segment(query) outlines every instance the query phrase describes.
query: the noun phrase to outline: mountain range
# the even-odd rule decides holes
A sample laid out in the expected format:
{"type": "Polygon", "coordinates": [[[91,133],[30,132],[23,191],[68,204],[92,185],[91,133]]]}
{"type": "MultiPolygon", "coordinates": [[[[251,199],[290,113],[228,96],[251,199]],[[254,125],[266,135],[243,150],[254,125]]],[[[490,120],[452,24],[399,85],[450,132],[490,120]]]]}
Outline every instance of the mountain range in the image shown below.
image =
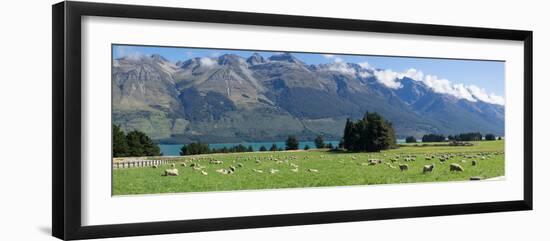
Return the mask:
{"type": "Polygon", "coordinates": [[[476,131],[504,135],[504,106],[478,100],[469,100],[442,93],[438,93],[421,81],[405,76],[398,77],[399,88],[389,87],[381,82],[375,72],[381,69],[366,68],[354,63],[341,62],[313,65],[304,63],[290,53],[280,53],[266,58],[256,53],[247,58],[232,54],[209,58],[192,58],[174,63],[157,54],[145,56],[124,57],[112,60],[112,108],[113,122],[126,131],[136,129],[144,132],[161,143],[186,143],[198,140],[211,143],[274,141],[284,140],[289,135],[295,135],[302,140],[310,140],[321,134],[327,139],[339,140],[343,132],[344,124],[347,118],[357,119],[362,117],[366,111],[378,112],[392,123],[399,138],[412,135],[418,137],[426,133],[451,134],[476,131]]]}

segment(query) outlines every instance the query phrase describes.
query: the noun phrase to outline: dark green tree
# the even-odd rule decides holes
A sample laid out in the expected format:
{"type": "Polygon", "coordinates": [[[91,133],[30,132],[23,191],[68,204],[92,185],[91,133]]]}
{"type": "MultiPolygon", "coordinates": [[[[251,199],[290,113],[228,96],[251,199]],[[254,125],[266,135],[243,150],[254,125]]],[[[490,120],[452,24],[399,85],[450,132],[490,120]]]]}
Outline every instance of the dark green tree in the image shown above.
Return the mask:
{"type": "Polygon", "coordinates": [[[286,141],[286,150],[298,150],[299,146],[299,142],[296,137],[297,136],[292,135],[290,137],[289,135],[286,141]]]}
{"type": "Polygon", "coordinates": [[[211,151],[208,144],[207,143],[203,143],[199,141],[200,142],[196,142],[185,145],[180,149],[180,155],[189,155],[206,154],[211,153],[211,151]]]}
{"type": "Polygon", "coordinates": [[[259,149],[259,151],[263,152],[268,150],[267,149],[266,147],[262,145],[259,149]]]}
{"type": "Polygon", "coordinates": [[[153,140],[144,133],[136,130],[127,133],[126,138],[128,146],[128,156],[159,156],[161,155],[159,146],[153,142],[153,140]]]}
{"type": "Polygon", "coordinates": [[[318,135],[315,139],[314,141],[316,148],[321,149],[319,148],[324,148],[325,146],[324,140],[322,136],[318,135]]]}
{"type": "Polygon", "coordinates": [[[304,148],[304,150],[309,150],[310,148],[310,146],[306,144],[304,148]]]}
{"type": "MultiPolygon", "coordinates": [[[[434,134],[427,134],[422,137],[422,142],[444,142],[446,139],[444,135],[434,134]]],[[[456,135],[455,138],[453,139],[456,139],[456,135]]]]}
{"type": "Polygon", "coordinates": [[[489,141],[493,141],[497,139],[496,138],[494,134],[489,134],[491,133],[485,135],[485,140],[489,141]]]}
{"type": "Polygon", "coordinates": [[[120,128],[120,126],[112,124],[112,129],[112,148],[113,156],[116,157],[123,157],[128,156],[129,150],[128,145],[125,134],[124,133],[120,128]]]}
{"type": "Polygon", "coordinates": [[[394,128],[393,130],[393,124],[385,120],[382,116],[377,113],[371,113],[367,112],[362,119],[354,122],[348,119],[344,128],[343,143],[344,148],[350,151],[357,151],[378,152],[378,151],[397,147],[394,128]]]}
{"type": "Polygon", "coordinates": [[[408,143],[416,143],[417,141],[415,137],[413,136],[408,136],[407,138],[406,136],[405,142],[408,143]]]}
{"type": "Polygon", "coordinates": [[[276,144],[272,144],[271,149],[270,147],[270,151],[278,151],[279,150],[276,144]]]}
{"type": "Polygon", "coordinates": [[[247,151],[248,152],[253,152],[254,151],[252,146],[250,146],[252,145],[248,146],[247,151]]]}

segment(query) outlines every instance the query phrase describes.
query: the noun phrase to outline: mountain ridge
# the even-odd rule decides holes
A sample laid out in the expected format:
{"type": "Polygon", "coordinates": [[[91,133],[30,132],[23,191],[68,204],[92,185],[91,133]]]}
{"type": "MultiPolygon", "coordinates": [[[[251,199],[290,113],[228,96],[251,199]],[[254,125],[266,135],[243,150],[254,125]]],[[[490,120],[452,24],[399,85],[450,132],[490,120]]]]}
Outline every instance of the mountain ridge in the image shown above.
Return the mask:
{"type": "Polygon", "coordinates": [[[159,55],[141,56],[137,58],[121,58],[113,60],[112,75],[113,103],[113,123],[121,125],[123,130],[139,129],[160,142],[186,143],[192,141],[219,142],[262,141],[281,140],[292,134],[304,139],[313,139],[317,134],[332,139],[340,139],[346,118],[360,118],[367,111],[377,111],[392,122],[399,138],[410,135],[418,137],[427,133],[451,134],[474,131],[504,135],[504,107],[477,99],[473,101],[435,91],[424,83],[406,76],[395,79],[401,87],[397,88],[386,86],[376,74],[380,69],[364,68],[357,64],[341,62],[313,65],[308,65],[289,53],[278,54],[265,58],[256,53],[246,58],[231,53],[212,58],[192,58],[174,63],[159,55]]]}

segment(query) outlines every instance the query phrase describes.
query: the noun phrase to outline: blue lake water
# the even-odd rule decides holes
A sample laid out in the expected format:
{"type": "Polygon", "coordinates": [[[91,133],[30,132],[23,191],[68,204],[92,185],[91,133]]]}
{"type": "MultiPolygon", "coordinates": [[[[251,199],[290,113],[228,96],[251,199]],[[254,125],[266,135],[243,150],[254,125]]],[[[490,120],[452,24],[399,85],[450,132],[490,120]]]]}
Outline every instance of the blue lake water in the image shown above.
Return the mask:
{"type": "MultiPolygon", "coordinates": [[[[209,147],[219,149],[225,147],[230,148],[241,144],[247,147],[251,145],[254,151],[259,151],[261,146],[265,146],[268,150],[274,143],[279,148],[285,148],[285,141],[280,141],[278,142],[253,142],[231,143],[221,143],[209,144],[209,147]]],[[[159,144],[160,149],[162,154],[166,156],[178,156],[181,148],[184,144],[159,144]]],[[[314,150],[316,144],[312,141],[303,141],[299,143],[299,148],[302,149],[307,145],[314,150]]],[[[338,147],[339,141],[325,141],[325,144],[331,144],[338,147]]],[[[398,139],[396,143],[403,143],[406,141],[403,139],[398,139]]]]}

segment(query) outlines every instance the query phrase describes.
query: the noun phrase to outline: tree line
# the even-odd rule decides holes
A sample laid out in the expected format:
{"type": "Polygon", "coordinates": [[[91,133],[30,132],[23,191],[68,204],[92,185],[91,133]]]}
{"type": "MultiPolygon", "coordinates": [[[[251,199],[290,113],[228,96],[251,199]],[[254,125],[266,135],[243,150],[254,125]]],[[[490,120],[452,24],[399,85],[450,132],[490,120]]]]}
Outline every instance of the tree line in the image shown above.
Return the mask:
{"type": "Polygon", "coordinates": [[[122,131],[119,125],[112,124],[112,153],[114,157],[123,157],[152,156],[161,156],[162,154],[158,145],[153,142],[153,140],[144,133],[136,130],[131,131],[126,134],[122,131]]]}
{"type": "MultiPolygon", "coordinates": [[[[426,134],[421,137],[422,142],[436,142],[457,141],[479,141],[484,140],[488,141],[501,140],[503,137],[496,137],[493,133],[488,133],[484,136],[479,132],[470,132],[466,133],[462,133],[455,135],[451,135],[447,136],[447,137],[441,134],[426,134]]],[[[408,136],[405,140],[406,143],[416,143],[417,139],[413,136],[408,136]]]]}
{"type": "MultiPolygon", "coordinates": [[[[200,142],[193,142],[182,146],[180,150],[180,155],[196,155],[200,154],[223,153],[254,152],[254,148],[251,145],[247,146],[240,144],[231,147],[211,148],[207,143],[200,142]]],[[[291,135],[286,139],[284,147],[280,147],[273,143],[268,149],[265,145],[260,146],[258,151],[262,152],[267,151],[274,151],[295,150],[299,150],[300,142],[295,135],[291,135]]],[[[331,143],[325,144],[323,137],[319,135],[314,140],[315,147],[319,149],[323,148],[334,149],[334,145],[331,143]]],[[[303,149],[308,150],[312,148],[306,144],[303,149]]]]}

